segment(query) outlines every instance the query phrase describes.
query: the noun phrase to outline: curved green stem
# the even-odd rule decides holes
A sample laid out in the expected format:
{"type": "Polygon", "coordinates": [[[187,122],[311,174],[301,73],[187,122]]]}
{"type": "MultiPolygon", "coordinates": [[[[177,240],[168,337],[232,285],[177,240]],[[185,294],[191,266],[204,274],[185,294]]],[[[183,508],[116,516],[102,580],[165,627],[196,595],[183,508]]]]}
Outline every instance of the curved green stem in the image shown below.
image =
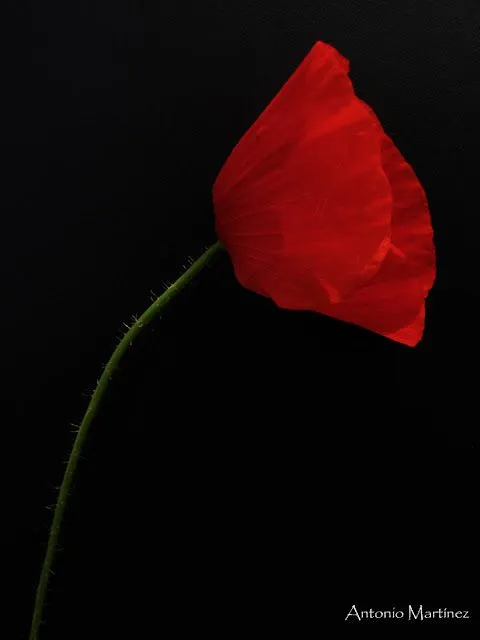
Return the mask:
{"type": "Polygon", "coordinates": [[[49,578],[52,568],[64,513],[75,470],[92,421],[108,388],[109,382],[121,359],[139,333],[162,311],[209,262],[224,246],[218,241],[209,248],[161,295],[150,306],[127,331],[112,354],[103,371],[93,394],[74,441],[73,447],[69,457],[56,504],[45,556],[37,589],[29,640],[37,640],[46,596],[49,578]]]}

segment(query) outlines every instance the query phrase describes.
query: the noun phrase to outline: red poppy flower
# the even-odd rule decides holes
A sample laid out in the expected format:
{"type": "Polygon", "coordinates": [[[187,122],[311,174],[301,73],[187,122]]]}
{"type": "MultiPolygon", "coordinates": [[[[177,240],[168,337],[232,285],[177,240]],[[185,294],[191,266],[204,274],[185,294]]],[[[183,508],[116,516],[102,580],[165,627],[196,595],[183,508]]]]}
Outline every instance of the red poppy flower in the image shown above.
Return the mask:
{"type": "Polygon", "coordinates": [[[312,310],[358,325],[410,346],[416,345],[423,335],[426,297],[435,279],[435,256],[429,210],[424,192],[414,173],[386,134],[372,110],[356,97],[348,75],[349,63],[331,46],[318,42],[270,104],[236,146],[216,179],[213,190],[217,234],[231,256],[236,276],[243,286],[270,298],[281,308],[312,310]]]}

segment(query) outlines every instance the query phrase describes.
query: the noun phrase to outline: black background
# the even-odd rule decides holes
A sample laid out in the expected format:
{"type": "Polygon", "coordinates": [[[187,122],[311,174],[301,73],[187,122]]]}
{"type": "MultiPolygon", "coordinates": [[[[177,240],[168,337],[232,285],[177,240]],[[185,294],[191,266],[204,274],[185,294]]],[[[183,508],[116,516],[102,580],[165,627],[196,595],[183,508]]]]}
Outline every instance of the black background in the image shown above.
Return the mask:
{"type": "MultiPolygon", "coordinates": [[[[42,638],[185,637],[317,636],[330,630],[391,633],[378,621],[347,625],[343,619],[354,602],[361,608],[424,607],[471,608],[475,623],[474,592],[469,583],[476,570],[475,492],[478,359],[478,114],[480,110],[480,6],[477,0],[377,0],[181,2],[68,1],[2,4],[2,48],[1,319],[5,435],[3,462],[7,471],[5,520],[16,541],[2,551],[14,565],[6,580],[12,601],[3,624],[14,624],[2,637],[25,638],[51,514],[45,507],[53,502],[72,439],[70,423],[79,423],[95,380],[122,332],[122,323],[148,306],[150,295],[178,276],[188,256],[196,257],[215,240],[210,187],[231,149],[319,38],[330,43],[351,60],[351,76],[359,96],[371,105],[423,183],[430,202],[438,255],[438,278],[428,302],[425,338],[415,350],[320,315],[283,311],[237,285],[227,256],[220,258],[128,353],[94,427],[76,477],[46,611],[42,638]]],[[[461,620],[450,633],[474,628],[461,620]]],[[[442,622],[415,626],[433,632],[442,622]]]]}

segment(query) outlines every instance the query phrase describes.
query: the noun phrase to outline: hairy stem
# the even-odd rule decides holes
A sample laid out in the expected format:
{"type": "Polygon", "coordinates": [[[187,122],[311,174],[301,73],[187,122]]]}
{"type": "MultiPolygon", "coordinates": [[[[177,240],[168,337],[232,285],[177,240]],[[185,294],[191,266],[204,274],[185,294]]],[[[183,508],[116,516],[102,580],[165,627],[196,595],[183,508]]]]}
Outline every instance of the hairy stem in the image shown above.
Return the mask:
{"type": "Polygon", "coordinates": [[[219,241],[209,248],[161,295],[150,306],[128,330],[112,354],[103,371],[92,396],[78,431],[69,457],[56,504],[45,556],[36,593],[34,608],[29,640],[37,640],[41,623],[49,579],[54,560],[63,517],[76,467],[91,424],[98,410],[100,404],[107,390],[111,378],[117,368],[122,357],[137,336],[185,287],[209,262],[223,247],[219,241]]]}

